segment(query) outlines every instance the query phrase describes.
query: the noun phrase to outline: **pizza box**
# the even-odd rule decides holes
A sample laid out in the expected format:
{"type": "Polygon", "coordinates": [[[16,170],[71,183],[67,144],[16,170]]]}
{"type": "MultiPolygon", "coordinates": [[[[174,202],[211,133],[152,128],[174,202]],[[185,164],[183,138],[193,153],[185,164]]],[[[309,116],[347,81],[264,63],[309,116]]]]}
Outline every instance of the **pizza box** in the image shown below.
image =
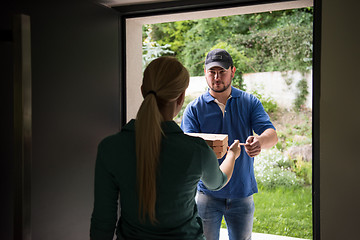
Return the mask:
{"type": "Polygon", "coordinates": [[[226,154],[228,146],[228,135],[224,134],[218,134],[200,133],[186,133],[187,135],[199,137],[205,140],[208,145],[212,148],[216,155],[218,159],[223,157],[226,154]]]}

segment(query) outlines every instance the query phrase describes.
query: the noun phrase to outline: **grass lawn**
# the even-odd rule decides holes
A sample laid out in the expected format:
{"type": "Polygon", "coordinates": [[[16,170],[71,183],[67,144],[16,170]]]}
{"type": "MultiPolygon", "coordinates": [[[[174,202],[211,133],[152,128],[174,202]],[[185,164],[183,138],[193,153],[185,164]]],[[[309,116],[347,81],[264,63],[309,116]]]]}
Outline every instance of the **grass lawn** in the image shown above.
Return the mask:
{"type": "MultiPolygon", "coordinates": [[[[253,228],[253,232],[271,234],[294,237],[309,239],[312,239],[312,198],[311,187],[291,188],[278,187],[274,189],[259,189],[259,193],[254,195],[255,207],[254,221],[253,228]]],[[[226,227],[224,220],[223,222],[222,227],[226,227]]]]}

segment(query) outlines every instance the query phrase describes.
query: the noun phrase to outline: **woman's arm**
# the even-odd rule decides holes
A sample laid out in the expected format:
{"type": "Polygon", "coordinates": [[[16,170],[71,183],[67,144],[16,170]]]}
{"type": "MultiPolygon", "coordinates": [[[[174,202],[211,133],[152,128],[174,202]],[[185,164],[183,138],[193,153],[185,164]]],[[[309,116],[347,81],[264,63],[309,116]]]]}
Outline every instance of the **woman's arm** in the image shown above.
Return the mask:
{"type": "Polygon", "coordinates": [[[118,204],[119,190],[115,182],[115,180],[106,164],[102,155],[102,147],[100,143],[98,150],[95,169],[94,197],[94,206],[91,218],[90,235],[91,240],[100,239],[113,239],[114,234],[116,226],[118,204]]]}
{"type": "Polygon", "coordinates": [[[235,140],[233,144],[229,148],[229,149],[225,158],[220,166],[214,152],[212,150],[207,152],[209,154],[203,158],[203,174],[201,179],[204,184],[208,189],[213,191],[217,191],[224,187],[228,182],[231,178],[236,160],[239,156],[241,151],[239,140],[235,140]]]}
{"type": "Polygon", "coordinates": [[[226,157],[222,163],[219,167],[222,172],[226,174],[227,178],[227,181],[225,185],[228,183],[231,178],[233,171],[236,159],[240,156],[241,150],[239,140],[235,140],[231,146],[230,146],[228,151],[226,157]]]}

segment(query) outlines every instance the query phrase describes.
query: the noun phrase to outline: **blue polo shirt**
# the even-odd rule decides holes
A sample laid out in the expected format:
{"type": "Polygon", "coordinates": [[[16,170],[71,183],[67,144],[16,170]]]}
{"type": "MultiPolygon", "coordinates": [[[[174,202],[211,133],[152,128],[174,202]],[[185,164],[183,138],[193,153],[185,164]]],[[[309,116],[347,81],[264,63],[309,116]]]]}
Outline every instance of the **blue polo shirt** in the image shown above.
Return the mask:
{"type": "MultiPolygon", "coordinates": [[[[269,128],[275,129],[261,103],[256,97],[239,89],[232,87],[231,98],[228,99],[226,104],[224,114],[223,113],[213,97],[207,92],[188,104],[184,112],[181,127],[184,132],[228,134],[229,146],[237,139],[241,142],[245,142],[248,137],[253,135],[254,132],[259,135],[269,128]]],[[[241,198],[250,196],[258,191],[253,168],[254,158],[249,157],[245,151],[243,146],[241,153],[235,164],[233,174],[231,179],[225,187],[219,191],[211,191],[206,188],[204,184],[200,181],[198,185],[198,190],[217,198],[241,198]]],[[[218,160],[220,165],[226,156],[218,160]]]]}

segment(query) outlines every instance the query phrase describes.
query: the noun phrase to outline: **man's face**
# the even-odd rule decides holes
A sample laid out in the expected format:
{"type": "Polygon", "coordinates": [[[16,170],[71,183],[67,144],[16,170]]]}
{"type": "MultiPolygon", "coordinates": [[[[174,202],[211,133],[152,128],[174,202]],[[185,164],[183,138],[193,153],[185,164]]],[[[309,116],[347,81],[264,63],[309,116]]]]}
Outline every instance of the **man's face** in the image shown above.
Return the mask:
{"type": "Polygon", "coordinates": [[[205,77],[208,85],[211,90],[218,93],[224,92],[226,90],[231,86],[231,82],[235,72],[235,67],[227,69],[226,69],[219,67],[213,67],[205,71],[205,77]]]}

